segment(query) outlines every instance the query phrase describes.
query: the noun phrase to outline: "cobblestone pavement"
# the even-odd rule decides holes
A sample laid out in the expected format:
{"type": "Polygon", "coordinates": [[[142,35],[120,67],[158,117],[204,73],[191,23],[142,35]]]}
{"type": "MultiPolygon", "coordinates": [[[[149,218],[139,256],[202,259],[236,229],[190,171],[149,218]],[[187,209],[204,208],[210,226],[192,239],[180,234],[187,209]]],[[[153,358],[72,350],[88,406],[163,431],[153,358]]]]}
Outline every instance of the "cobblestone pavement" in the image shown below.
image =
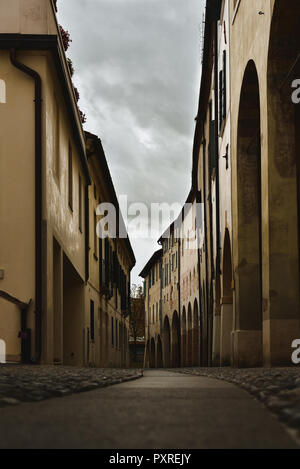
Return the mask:
{"type": "Polygon", "coordinates": [[[179,372],[224,380],[237,385],[243,388],[260,401],[265,404],[267,408],[277,415],[280,421],[287,425],[300,444],[300,368],[276,368],[268,369],[264,368],[246,369],[222,368],[183,368],[175,370],[179,372]]]}
{"type": "Polygon", "coordinates": [[[39,401],[55,397],[62,397],[70,394],[93,390],[97,388],[105,387],[138,378],[142,376],[142,371],[137,369],[110,369],[88,368],[57,366],[25,366],[21,365],[15,366],[6,366],[0,366],[0,407],[12,405],[16,405],[22,402],[39,401]]]}

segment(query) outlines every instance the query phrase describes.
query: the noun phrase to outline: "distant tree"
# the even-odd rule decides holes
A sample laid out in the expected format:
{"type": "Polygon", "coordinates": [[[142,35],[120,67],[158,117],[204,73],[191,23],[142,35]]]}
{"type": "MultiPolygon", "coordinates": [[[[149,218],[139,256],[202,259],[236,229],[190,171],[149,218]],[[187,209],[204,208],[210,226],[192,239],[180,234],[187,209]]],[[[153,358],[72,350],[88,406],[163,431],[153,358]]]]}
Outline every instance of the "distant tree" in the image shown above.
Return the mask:
{"type": "Polygon", "coordinates": [[[134,361],[136,361],[136,347],[138,338],[144,338],[145,334],[145,301],[144,299],[143,286],[134,284],[131,289],[131,307],[130,330],[130,334],[133,339],[134,343],[134,361]]]}

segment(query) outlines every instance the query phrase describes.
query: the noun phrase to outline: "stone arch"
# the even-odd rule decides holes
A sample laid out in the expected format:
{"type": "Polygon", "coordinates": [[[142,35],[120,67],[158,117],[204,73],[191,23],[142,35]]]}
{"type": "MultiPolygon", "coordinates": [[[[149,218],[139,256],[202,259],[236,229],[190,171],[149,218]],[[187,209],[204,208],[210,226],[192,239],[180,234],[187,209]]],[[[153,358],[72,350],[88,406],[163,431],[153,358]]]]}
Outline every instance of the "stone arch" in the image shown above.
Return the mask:
{"type": "Polygon", "coordinates": [[[193,329],[192,314],[192,310],[191,305],[189,302],[188,309],[187,328],[187,353],[186,362],[187,366],[192,366],[193,354],[193,345],[192,341],[193,337],[193,329]]]}
{"type": "Polygon", "coordinates": [[[235,276],[236,284],[236,311],[234,339],[234,365],[239,366],[260,366],[262,359],[262,227],[261,204],[261,128],[259,80],[255,63],[250,59],[245,70],[241,91],[238,120],[237,151],[237,216],[236,237],[237,241],[235,249],[237,263],[235,276]]]}
{"type": "Polygon", "coordinates": [[[197,299],[196,298],[194,302],[193,315],[193,362],[193,366],[199,366],[200,362],[199,343],[199,335],[200,331],[199,324],[199,312],[197,299]]]}
{"type": "Polygon", "coordinates": [[[180,367],[180,322],[179,317],[177,312],[176,310],[173,314],[172,323],[172,367],[176,368],[180,367]]]}
{"type": "Polygon", "coordinates": [[[214,286],[214,309],[213,332],[213,353],[212,360],[213,366],[220,366],[220,346],[221,338],[221,286],[220,275],[217,271],[214,286]]]}
{"type": "Polygon", "coordinates": [[[290,363],[290,345],[294,335],[299,334],[299,317],[300,303],[299,298],[300,238],[300,80],[300,3],[296,0],[289,1],[288,8],[284,0],[275,0],[270,35],[268,63],[268,93],[267,97],[268,109],[268,207],[265,231],[268,232],[268,250],[269,262],[264,264],[267,272],[263,295],[266,300],[264,340],[266,344],[264,359],[265,365],[272,365],[290,363]]]}
{"type": "Polygon", "coordinates": [[[182,311],[181,334],[181,364],[183,367],[186,365],[186,361],[187,349],[186,351],[187,345],[187,333],[186,314],[186,310],[184,306],[182,311]]]}
{"type": "Polygon", "coordinates": [[[222,272],[222,288],[221,311],[221,351],[220,362],[221,366],[226,366],[231,364],[231,335],[233,328],[233,303],[232,280],[232,266],[231,243],[229,231],[227,228],[225,233],[223,249],[222,272]]]}
{"type": "Polygon", "coordinates": [[[151,338],[150,345],[150,362],[149,364],[150,368],[155,368],[155,342],[154,338],[151,338]]]}
{"type": "Polygon", "coordinates": [[[158,335],[157,342],[157,368],[163,368],[163,356],[162,347],[162,343],[160,335],[158,335]]]}
{"type": "Polygon", "coordinates": [[[144,363],[144,368],[150,367],[150,341],[148,340],[146,344],[145,350],[144,363]]]}
{"type": "Polygon", "coordinates": [[[170,324],[168,316],[165,316],[164,322],[163,333],[163,355],[164,367],[168,368],[169,367],[171,366],[171,335],[170,324]]]}
{"type": "Polygon", "coordinates": [[[0,79],[0,104],[5,104],[6,102],[6,84],[4,80],[2,79],[0,79]]]}

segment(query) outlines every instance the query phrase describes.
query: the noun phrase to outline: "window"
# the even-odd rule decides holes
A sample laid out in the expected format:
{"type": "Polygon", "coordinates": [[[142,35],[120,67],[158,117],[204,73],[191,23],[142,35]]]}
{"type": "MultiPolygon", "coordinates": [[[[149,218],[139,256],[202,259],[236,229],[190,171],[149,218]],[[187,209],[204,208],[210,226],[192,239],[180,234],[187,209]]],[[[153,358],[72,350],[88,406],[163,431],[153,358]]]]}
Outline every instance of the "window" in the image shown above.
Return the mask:
{"type": "Polygon", "coordinates": [[[227,65],[226,52],[224,49],[223,54],[223,60],[222,69],[219,73],[219,130],[221,133],[223,123],[226,118],[227,105],[226,100],[226,67],[227,65]]]}
{"type": "Polygon", "coordinates": [[[216,122],[217,121],[213,120],[213,116],[212,101],[210,101],[209,106],[209,114],[210,118],[209,131],[209,155],[210,173],[212,177],[213,171],[216,167],[216,141],[215,137],[216,131],[216,122]]]}
{"type": "Polygon", "coordinates": [[[59,177],[60,152],[60,117],[58,100],[56,96],[54,96],[54,121],[53,140],[54,138],[53,147],[54,154],[53,156],[54,166],[54,170],[56,177],[59,177]]]}
{"type": "Polygon", "coordinates": [[[79,229],[82,234],[82,182],[80,174],[79,175],[79,180],[78,178],[79,184],[79,196],[78,194],[79,200],[78,214],[79,218],[79,229]]]}
{"type": "Polygon", "coordinates": [[[97,234],[97,221],[96,212],[94,212],[94,255],[96,259],[97,257],[98,251],[97,234]]]}
{"type": "Polygon", "coordinates": [[[69,148],[68,167],[68,196],[69,206],[72,211],[73,211],[73,171],[72,152],[72,147],[70,143],[69,144],[69,148]]]}
{"type": "Polygon", "coordinates": [[[6,84],[4,80],[0,79],[0,104],[6,104],[6,84]]]}
{"type": "Polygon", "coordinates": [[[94,341],[95,339],[95,330],[94,313],[94,301],[91,300],[90,305],[90,335],[91,341],[94,341]]]}

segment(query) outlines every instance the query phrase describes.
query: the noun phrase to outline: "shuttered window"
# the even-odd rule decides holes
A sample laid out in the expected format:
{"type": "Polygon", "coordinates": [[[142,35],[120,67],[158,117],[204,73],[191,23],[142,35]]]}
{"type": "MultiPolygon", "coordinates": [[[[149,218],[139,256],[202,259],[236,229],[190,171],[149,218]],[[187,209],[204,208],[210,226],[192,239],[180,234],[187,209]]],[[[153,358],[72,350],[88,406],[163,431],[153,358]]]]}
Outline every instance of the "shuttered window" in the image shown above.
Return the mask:
{"type": "Polygon", "coordinates": [[[224,49],[223,53],[222,62],[222,69],[219,73],[219,132],[221,132],[223,123],[226,118],[227,108],[227,92],[226,94],[227,79],[226,75],[227,63],[226,51],[224,49]]]}

